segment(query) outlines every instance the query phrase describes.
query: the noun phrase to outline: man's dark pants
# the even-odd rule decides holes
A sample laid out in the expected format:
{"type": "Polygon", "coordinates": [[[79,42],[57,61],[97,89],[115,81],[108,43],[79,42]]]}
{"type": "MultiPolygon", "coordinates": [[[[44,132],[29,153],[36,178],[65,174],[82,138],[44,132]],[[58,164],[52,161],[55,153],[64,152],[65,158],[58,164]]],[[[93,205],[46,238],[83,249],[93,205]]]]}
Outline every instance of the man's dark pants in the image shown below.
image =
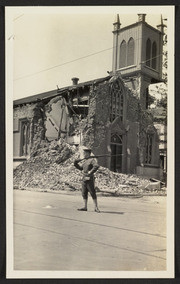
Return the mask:
{"type": "Polygon", "coordinates": [[[88,192],[90,192],[92,198],[95,199],[97,198],[95,189],[94,184],[94,179],[92,178],[89,180],[83,180],[82,185],[82,195],[83,199],[88,199],[88,192]]]}

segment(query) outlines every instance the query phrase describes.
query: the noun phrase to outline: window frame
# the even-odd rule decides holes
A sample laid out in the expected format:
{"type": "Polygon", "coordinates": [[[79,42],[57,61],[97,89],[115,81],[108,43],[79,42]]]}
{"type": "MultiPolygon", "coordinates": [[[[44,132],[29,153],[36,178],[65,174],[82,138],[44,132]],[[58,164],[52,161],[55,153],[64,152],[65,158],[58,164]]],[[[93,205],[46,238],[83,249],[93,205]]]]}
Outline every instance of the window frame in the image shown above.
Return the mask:
{"type": "Polygon", "coordinates": [[[157,69],[157,45],[156,41],[153,41],[152,46],[152,61],[151,68],[155,70],[157,69]],[[154,46],[155,48],[155,54],[153,54],[154,49],[153,51],[154,46]],[[156,67],[153,66],[154,64],[155,66],[156,67]]]}
{"type": "Polygon", "coordinates": [[[126,66],[128,66],[126,67],[134,65],[135,57],[135,42],[133,38],[134,37],[130,37],[130,38],[127,45],[127,55],[126,62],[127,60],[126,64],[127,62],[126,66]],[[129,57],[130,57],[131,53],[129,54],[130,49],[130,45],[131,41],[133,44],[133,57],[131,58],[133,58],[132,63],[131,61],[129,65],[128,61],[129,57]]]}
{"type": "Polygon", "coordinates": [[[123,39],[120,45],[120,49],[119,64],[119,68],[122,69],[120,68],[125,68],[127,65],[127,44],[125,40],[123,39]],[[125,55],[121,56],[121,55],[123,52],[122,48],[126,48],[123,50],[125,51],[125,55]],[[123,59],[124,61],[121,60],[123,59]]]}
{"type": "Polygon", "coordinates": [[[123,121],[124,113],[124,107],[125,101],[124,96],[124,92],[122,84],[118,81],[120,80],[115,80],[117,81],[113,81],[110,85],[110,114],[109,119],[111,123],[118,117],[120,117],[120,120],[123,121]]]}
{"type": "Polygon", "coordinates": [[[19,151],[20,155],[20,156],[25,157],[29,155],[30,154],[28,150],[28,146],[30,146],[30,121],[26,118],[21,118],[23,119],[19,119],[20,125],[20,153],[19,151]],[[26,133],[26,142],[27,142],[27,137],[29,134],[28,140],[29,138],[29,143],[27,143],[26,144],[26,151],[24,156],[23,145],[23,127],[26,123],[27,125],[27,129],[28,131],[26,133]]]}
{"type": "Polygon", "coordinates": [[[152,165],[153,163],[152,164],[153,152],[153,147],[154,133],[147,133],[146,138],[146,149],[145,164],[148,165],[152,165]]]}
{"type": "Polygon", "coordinates": [[[112,133],[111,136],[110,146],[111,148],[111,162],[110,167],[112,171],[117,172],[122,172],[123,166],[123,135],[121,134],[116,133],[112,133]],[[118,141],[113,141],[114,136],[115,138],[116,136],[118,141]],[[119,149],[121,153],[119,155],[118,153],[119,149]],[[117,156],[114,156],[114,152],[115,154],[117,156]]]}
{"type": "Polygon", "coordinates": [[[119,48],[119,69],[127,68],[131,66],[134,66],[135,62],[135,41],[133,37],[130,37],[127,43],[125,39],[124,38],[121,42],[119,48]],[[133,42],[133,63],[132,61],[129,65],[128,61],[129,55],[129,51],[130,43],[133,42]],[[125,52],[122,51],[122,47],[125,48],[125,52]],[[121,55],[122,53],[122,57],[121,55]],[[121,63],[123,62],[123,64],[121,63]],[[123,58],[123,61],[122,60],[123,58]]]}
{"type": "Polygon", "coordinates": [[[151,46],[152,46],[150,38],[148,38],[146,42],[146,66],[151,67],[151,59],[152,55],[151,57],[152,50],[151,46]]]}
{"type": "Polygon", "coordinates": [[[151,41],[149,37],[146,41],[146,59],[145,63],[146,67],[151,68],[153,70],[157,71],[157,44],[155,40],[151,41]],[[153,49],[155,46],[155,55],[154,53],[154,49],[153,49]],[[149,49],[148,46],[148,42],[149,44],[149,49]],[[148,54],[147,52],[148,50],[148,54]]]}

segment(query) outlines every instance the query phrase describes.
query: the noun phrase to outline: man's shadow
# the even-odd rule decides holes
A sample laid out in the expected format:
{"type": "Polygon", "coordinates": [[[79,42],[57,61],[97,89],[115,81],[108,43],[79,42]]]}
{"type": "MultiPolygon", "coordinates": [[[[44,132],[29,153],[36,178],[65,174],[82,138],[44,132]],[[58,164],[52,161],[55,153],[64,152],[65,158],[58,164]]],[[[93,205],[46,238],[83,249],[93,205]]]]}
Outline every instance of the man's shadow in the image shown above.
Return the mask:
{"type": "Polygon", "coordinates": [[[110,211],[104,211],[100,210],[100,213],[115,214],[118,214],[123,215],[124,213],[124,212],[110,211]]]}

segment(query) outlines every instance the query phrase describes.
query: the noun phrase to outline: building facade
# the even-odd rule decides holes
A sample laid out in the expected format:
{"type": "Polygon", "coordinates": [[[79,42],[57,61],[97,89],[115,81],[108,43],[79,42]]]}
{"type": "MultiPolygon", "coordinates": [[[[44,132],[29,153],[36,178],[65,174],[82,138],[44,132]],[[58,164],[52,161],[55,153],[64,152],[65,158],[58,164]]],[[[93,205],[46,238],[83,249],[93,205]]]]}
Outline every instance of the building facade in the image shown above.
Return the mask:
{"type": "MultiPolygon", "coordinates": [[[[97,159],[99,164],[112,170],[118,172],[143,175],[149,177],[161,178],[161,174],[159,150],[159,138],[156,130],[153,124],[153,118],[149,111],[146,109],[142,93],[144,89],[142,82],[137,83],[137,80],[143,81],[144,73],[151,74],[151,80],[160,80],[161,75],[160,70],[161,63],[159,57],[155,64],[151,59],[152,66],[142,66],[141,62],[145,56],[140,48],[138,39],[140,35],[136,32],[143,29],[144,22],[131,27],[132,33],[127,33],[129,37],[125,37],[125,33],[121,33],[121,39],[118,32],[120,23],[118,19],[114,26],[114,41],[118,48],[114,49],[113,60],[113,69],[109,76],[78,84],[79,78],[72,78],[72,85],[56,90],[26,98],[14,101],[14,160],[19,161],[28,158],[34,146],[44,140],[56,140],[63,138],[67,143],[75,145],[85,145],[91,147],[94,154],[103,156],[97,159]],[[133,76],[136,74],[135,84],[140,84],[141,88],[129,87],[129,81],[133,86],[134,79],[122,79],[125,74],[131,75],[127,72],[132,72],[133,76]],[[127,41],[129,44],[128,56],[124,58],[122,63],[121,56],[123,41],[127,41]],[[156,63],[156,71],[152,68],[156,63]],[[132,34],[137,34],[136,38],[132,34]]],[[[157,32],[156,44],[158,54],[160,51],[158,37],[161,33],[157,32]]],[[[152,28],[152,35],[154,31],[152,28]]]]}
{"type": "Polygon", "coordinates": [[[50,141],[62,138],[69,144],[80,145],[85,145],[91,147],[95,155],[105,155],[98,159],[99,164],[112,170],[113,171],[125,173],[136,173],[143,174],[141,169],[146,168],[147,174],[152,175],[152,171],[154,171],[153,177],[159,178],[160,172],[159,148],[157,132],[153,124],[153,119],[150,113],[142,108],[140,101],[124,83],[122,79],[118,76],[109,76],[100,79],[70,86],[66,88],[35,96],[20,100],[14,101],[14,157],[16,160],[24,159],[29,156],[34,145],[42,140],[46,139],[50,141]]]}

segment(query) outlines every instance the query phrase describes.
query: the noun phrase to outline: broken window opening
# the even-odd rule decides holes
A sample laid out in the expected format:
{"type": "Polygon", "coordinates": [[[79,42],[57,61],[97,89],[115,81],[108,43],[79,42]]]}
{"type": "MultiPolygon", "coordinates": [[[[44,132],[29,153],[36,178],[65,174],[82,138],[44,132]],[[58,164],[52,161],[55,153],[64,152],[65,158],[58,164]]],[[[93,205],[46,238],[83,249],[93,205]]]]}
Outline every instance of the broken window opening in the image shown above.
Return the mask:
{"type": "Polygon", "coordinates": [[[73,110],[74,110],[76,114],[81,116],[81,118],[86,118],[88,114],[89,107],[88,98],[86,97],[81,97],[79,98],[74,98],[73,103],[73,110]]]}
{"type": "Polygon", "coordinates": [[[84,105],[80,107],[79,106],[78,104],[77,106],[73,106],[73,109],[75,113],[79,116],[81,116],[82,119],[87,117],[88,115],[88,107],[84,107],[84,105]]]}
{"type": "Polygon", "coordinates": [[[89,107],[88,102],[88,100],[83,100],[85,101],[79,101],[78,106],[81,106],[79,107],[83,106],[87,107],[85,106],[89,107]]]}

